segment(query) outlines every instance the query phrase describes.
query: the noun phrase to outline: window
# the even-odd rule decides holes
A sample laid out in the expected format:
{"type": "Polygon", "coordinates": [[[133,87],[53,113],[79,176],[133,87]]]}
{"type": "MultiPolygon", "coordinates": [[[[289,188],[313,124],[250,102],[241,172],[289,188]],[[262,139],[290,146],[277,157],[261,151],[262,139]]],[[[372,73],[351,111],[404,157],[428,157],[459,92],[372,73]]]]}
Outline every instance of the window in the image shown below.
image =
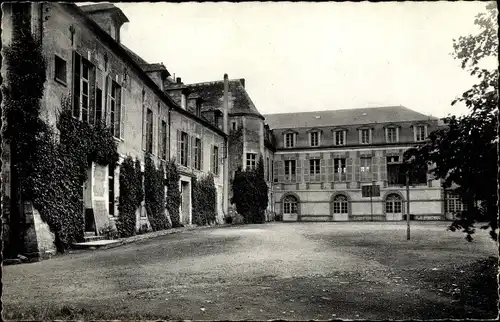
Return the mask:
{"type": "Polygon", "coordinates": [[[427,167],[421,167],[414,169],[413,172],[410,177],[410,183],[413,185],[420,185],[427,184],[427,167]]]}
{"type": "Polygon", "coordinates": [[[389,156],[386,158],[387,162],[387,173],[388,185],[405,185],[406,183],[406,175],[403,170],[402,167],[399,156],[389,156]]]}
{"type": "Polygon", "coordinates": [[[334,214],[347,214],[348,212],[348,202],[347,197],[346,197],[343,195],[338,195],[334,197],[333,204],[333,210],[334,214]]]}
{"type": "Polygon", "coordinates": [[[316,174],[320,174],[320,160],[318,159],[311,159],[310,162],[310,174],[314,175],[316,174]]]}
{"type": "Polygon", "coordinates": [[[218,148],[219,147],[215,146],[213,148],[213,157],[212,155],[213,161],[213,173],[217,175],[218,175],[219,171],[219,166],[218,162],[219,162],[218,148]]]}
{"type": "Polygon", "coordinates": [[[283,205],[283,213],[286,214],[297,214],[298,204],[297,199],[293,196],[287,196],[284,198],[283,205]]]}
{"type": "Polygon", "coordinates": [[[346,159],[344,158],[335,158],[334,161],[334,173],[345,173],[346,171],[346,159]]]}
{"type": "Polygon", "coordinates": [[[266,175],[267,181],[270,181],[270,160],[268,156],[266,159],[266,175]]]}
{"type": "Polygon", "coordinates": [[[319,146],[319,132],[311,132],[310,135],[310,145],[311,147],[315,147],[319,146]]]}
{"type": "MultiPolygon", "coordinates": [[[[121,101],[121,88],[116,82],[112,81],[111,87],[110,98],[109,103],[110,101],[110,129],[114,136],[118,138],[120,137],[121,125],[121,105],[120,107],[121,101]]],[[[152,126],[153,128],[152,119],[152,114],[151,117],[151,136],[152,134],[152,126]]],[[[151,144],[152,142],[152,136],[151,138],[151,144]]]]}
{"type": "MultiPolygon", "coordinates": [[[[91,100],[91,91],[95,89],[95,70],[93,65],[76,53],[74,55],[74,64],[73,81],[74,85],[73,90],[73,116],[76,118],[85,122],[89,122],[89,117],[93,112],[94,104],[91,100]]],[[[93,114],[91,120],[93,123],[93,114]]]]}
{"type": "Polygon", "coordinates": [[[148,153],[152,153],[153,147],[153,114],[152,110],[148,108],[147,110],[146,123],[146,152],[148,153]]]}
{"type": "Polygon", "coordinates": [[[246,156],[246,168],[249,169],[255,169],[256,167],[256,154],[254,153],[247,153],[246,156]]]}
{"type": "Polygon", "coordinates": [[[167,158],[167,122],[163,120],[161,122],[161,137],[160,135],[161,141],[161,145],[160,158],[164,159],[165,161],[167,158]]]}
{"type": "Polygon", "coordinates": [[[201,139],[197,138],[195,140],[194,152],[195,150],[194,157],[194,168],[198,170],[201,170],[201,166],[202,150],[202,143],[201,139]]]}
{"type": "Polygon", "coordinates": [[[360,140],[361,144],[369,144],[370,142],[370,129],[361,129],[360,132],[360,140]]]}
{"type": "Polygon", "coordinates": [[[398,142],[398,129],[394,127],[390,127],[392,128],[386,128],[386,142],[389,143],[393,143],[398,142]]]}
{"type": "Polygon", "coordinates": [[[398,214],[402,213],[402,200],[400,196],[395,194],[392,194],[387,197],[386,202],[386,213],[393,214],[398,214]]]}
{"type": "Polygon", "coordinates": [[[234,132],[237,128],[237,122],[236,121],[232,121],[231,124],[231,128],[234,132]]]}
{"type": "Polygon", "coordinates": [[[188,134],[185,132],[180,132],[180,164],[184,166],[188,166],[188,161],[187,163],[188,155],[188,134]]]}
{"type": "Polygon", "coordinates": [[[342,131],[335,131],[335,135],[334,137],[335,141],[335,145],[345,145],[346,139],[346,131],[344,130],[342,131]]]}
{"type": "Polygon", "coordinates": [[[424,141],[427,135],[426,134],[426,126],[424,125],[420,125],[415,127],[415,141],[419,142],[424,141]]]}
{"type": "Polygon", "coordinates": [[[55,75],[54,73],[55,80],[65,85],[67,84],[67,65],[65,60],[56,55],[55,56],[55,75]]]}
{"type": "Polygon", "coordinates": [[[371,157],[361,157],[360,160],[360,167],[361,181],[368,181],[372,180],[371,169],[371,157]]]}
{"type": "Polygon", "coordinates": [[[459,213],[464,210],[466,210],[466,206],[462,201],[457,193],[451,191],[447,191],[446,194],[446,198],[445,209],[446,213],[449,213],[454,214],[459,213]]]}
{"type": "Polygon", "coordinates": [[[295,133],[286,133],[285,136],[285,146],[286,148],[290,148],[295,146],[295,133]]]}
{"type": "Polygon", "coordinates": [[[285,175],[294,175],[295,173],[296,167],[295,160],[285,160],[285,175]]]}

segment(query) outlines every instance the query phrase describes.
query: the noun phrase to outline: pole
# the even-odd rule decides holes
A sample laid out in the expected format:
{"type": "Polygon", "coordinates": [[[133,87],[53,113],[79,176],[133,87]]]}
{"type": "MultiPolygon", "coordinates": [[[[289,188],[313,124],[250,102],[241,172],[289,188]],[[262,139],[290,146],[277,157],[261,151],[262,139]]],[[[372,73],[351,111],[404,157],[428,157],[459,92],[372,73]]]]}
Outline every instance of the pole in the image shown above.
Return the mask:
{"type": "Polygon", "coordinates": [[[226,135],[226,141],[224,154],[225,156],[224,160],[223,179],[224,184],[223,187],[223,210],[224,216],[229,216],[229,190],[228,192],[229,186],[229,177],[228,146],[229,144],[227,136],[229,132],[228,129],[228,104],[229,106],[228,98],[229,90],[228,79],[228,75],[224,73],[224,81],[223,104],[223,130],[226,135]]]}
{"type": "Polygon", "coordinates": [[[410,199],[409,180],[409,170],[407,170],[406,177],[406,195],[407,205],[406,203],[407,209],[407,240],[410,240],[410,199]]]}

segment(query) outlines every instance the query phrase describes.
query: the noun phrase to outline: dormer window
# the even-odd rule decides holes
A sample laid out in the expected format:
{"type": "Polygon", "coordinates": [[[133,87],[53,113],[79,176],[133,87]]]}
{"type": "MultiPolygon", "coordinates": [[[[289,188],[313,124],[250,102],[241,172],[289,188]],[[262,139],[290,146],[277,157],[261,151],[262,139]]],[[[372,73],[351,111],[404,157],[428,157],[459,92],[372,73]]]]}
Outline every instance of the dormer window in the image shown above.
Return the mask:
{"type": "Polygon", "coordinates": [[[414,129],[414,141],[419,142],[424,142],[427,137],[427,126],[425,125],[417,125],[413,127],[414,129]]]}
{"type": "Polygon", "coordinates": [[[346,130],[335,130],[334,133],[334,145],[338,146],[345,145],[346,143],[346,130]]]}
{"type": "Polygon", "coordinates": [[[295,139],[296,133],[291,132],[289,133],[285,133],[284,135],[285,147],[287,148],[291,148],[295,146],[295,139]]]}
{"type": "Polygon", "coordinates": [[[364,129],[359,129],[359,140],[360,144],[370,144],[372,140],[372,129],[368,128],[362,128],[364,129]]]}
{"type": "Polygon", "coordinates": [[[201,117],[201,102],[198,101],[200,100],[196,100],[195,105],[195,112],[196,116],[201,117]]]}
{"type": "Polygon", "coordinates": [[[320,136],[320,132],[316,131],[310,133],[310,146],[313,147],[318,147],[319,145],[320,136]]]}
{"type": "Polygon", "coordinates": [[[399,128],[397,127],[387,127],[385,130],[385,134],[386,142],[389,143],[395,143],[399,141],[399,128]]]}

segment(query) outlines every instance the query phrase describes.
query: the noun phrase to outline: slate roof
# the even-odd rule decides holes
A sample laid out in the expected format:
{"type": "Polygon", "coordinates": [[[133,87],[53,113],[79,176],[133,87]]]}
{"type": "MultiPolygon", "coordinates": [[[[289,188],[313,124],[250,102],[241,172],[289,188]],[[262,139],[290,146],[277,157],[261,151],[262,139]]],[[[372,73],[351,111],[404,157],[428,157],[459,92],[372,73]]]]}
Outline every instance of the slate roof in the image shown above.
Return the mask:
{"type": "MultiPolygon", "coordinates": [[[[223,102],[224,80],[219,81],[205,82],[201,83],[189,84],[186,85],[189,90],[199,95],[203,100],[203,110],[223,109],[223,102]]],[[[243,86],[244,80],[242,79],[233,79],[229,81],[229,90],[233,98],[234,98],[233,103],[228,112],[230,114],[245,114],[254,115],[263,118],[262,114],[257,109],[243,86]]]]}
{"type": "Polygon", "coordinates": [[[306,112],[290,113],[268,114],[264,115],[266,122],[271,129],[283,128],[317,127],[330,126],[353,125],[393,122],[416,121],[437,120],[437,118],[420,113],[402,106],[387,106],[383,107],[378,107],[354,109],[346,109],[306,112]]]}

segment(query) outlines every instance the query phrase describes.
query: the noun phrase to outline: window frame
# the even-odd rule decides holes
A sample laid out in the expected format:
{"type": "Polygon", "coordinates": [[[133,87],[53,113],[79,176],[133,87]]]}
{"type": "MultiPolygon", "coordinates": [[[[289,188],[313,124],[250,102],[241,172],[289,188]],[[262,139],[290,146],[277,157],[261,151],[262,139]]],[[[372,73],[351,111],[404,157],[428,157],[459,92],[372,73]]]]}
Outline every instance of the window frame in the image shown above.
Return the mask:
{"type": "Polygon", "coordinates": [[[152,154],[153,152],[153,138],[154,134],[153,133],[153,129],[154,115],[152,109],[148,108],[146,110],[146,153],[148,153],[152,154]]]}
{"type": "Polygon", "coordinates": [[[399,141],[399,128],[394,126],[389,127],[385,128],[385,135],[386,143],[398,143],[399,141]],[[395,138],[391,139],[390,131],[394,131],[394,137],[395,138]]]}
{"type": "Polygon", "coordinates": [[[257,153],[249,152],[247,152],[246,155],[246,169],[256,169],[257,165],[257,153]]]}
{"type": "Polygon", "coordinates": [[[414,125],[413,130],[414,128],[414,141],[417,142],[425,142],[427,137],[428,137],[427,129],[427,125],[423,124],[416,124],[418,125],[414,125]],[[423,131],[421,132],[418,130],[422,129],[423,131]],[[423,135],[421,138],[420,135],[423,135]]]}
{"type": "Polygon", "coordinates": [[[337,146],[342,146],[346,145],[346,130],[334,130],[334,145],[337,146]],[[341,142],[340,144],[338,138],[341,138],[341,142]]]}
{"type": "Polygon", "coordinates": [[[181,158],[180,163],[182,166],[187,167],[188,165],[189,141],[189,136],[186,132],[182,131],[180,131],[181,138],[180,139],[180,149],[181,147],[180,156],[181,158]]]}
{"type": "Polygon", "coordinates": [[[319,147],[320,145],[320,131],[313,131],[309,133],[309,145],[312,147],[319,147]]]}
{"type": "Polygon", "coordinates": [[[316,158],[311,158],[313,159],[309,159],[309,170],[310,175],[319,175],[321,174],[321,170],[320,159],[316,158]]]}
{"type": "Polygon", "coordinates": [[[363,128],[358,130],[360,131],[359,136],[360,144],[366,145],[372,143],[372,137],[371,139],[372,133],[372,129],[367,128],[363,128]],[[365,143],[364,137],[365,138],[364,134],[366,131],[367,135],[366,137],[367,139],[365,143]]]}
{"type": "Polygon", "coordinates": [[[218,146],[216,145],[213,146],[212,157],[212,171],[214,175],[219,175],[219,155],[218,146]]]}
{"type": "Polygon", "coordinates": [[[333,202],[333,214],[349,214],[349,201],[347,197],[345,195],[339,194],[334,197],[333,202]]]}
{"type": "Polygon", "coordinates": [[[285,148],[291,148],[295,147],[295,139],[296,133],[285,133],[284,136],[284,142],[285,148]],[[289,136],[292,139],[288,140],[289,136]]]}
{"type": "Polygon", "coordinates": [[[59,83],[65,86],[67,86],[67,61],[61,57],[56,54],[55,56],[54,54],[54,80],[59,83]],[[59,76],[63,76],[64,74],[64,78],[60,78],[59,76]],[[58,64],[58,62],[64,64],[62,65],[58,64]],[[63,70],[60,69],[62,68],[63,70]],[[57,72],[60,71],[59,73],[57,72]],[[60,75],[57,74],[62,74],[60,75]]]}
{"type": "Polygon", "coordinates": [[[295,175],[296,173],[296,160],[284,160],[284,170],[285,176],[295,175]]]}

